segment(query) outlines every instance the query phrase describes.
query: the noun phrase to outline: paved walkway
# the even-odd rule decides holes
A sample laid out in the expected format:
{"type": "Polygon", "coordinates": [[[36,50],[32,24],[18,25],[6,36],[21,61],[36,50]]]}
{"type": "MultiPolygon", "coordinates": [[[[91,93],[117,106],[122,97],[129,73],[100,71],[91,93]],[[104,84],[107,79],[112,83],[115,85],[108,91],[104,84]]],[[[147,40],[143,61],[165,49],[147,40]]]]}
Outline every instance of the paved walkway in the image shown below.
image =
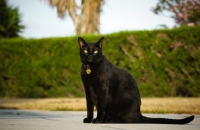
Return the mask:
{"type": "MultiPolygon", "coordinates": [[[[195,119],[189,124],[183,125],[174,125],[152,124],[86,124],[82,123],[83,118],[87,117],[86,116],[86,112],[76,112],[56,111],[57,112],[51,111],[42,111],[22,110],[0,110],[0,130],[199,130],[200,128],[200,115],[195,115],[195,119]]],[[[168,114],[143,114],[146,116],[153,117],[174,118],[178,118],[176,119],[182,118],[189,115],[168,114]]]]}

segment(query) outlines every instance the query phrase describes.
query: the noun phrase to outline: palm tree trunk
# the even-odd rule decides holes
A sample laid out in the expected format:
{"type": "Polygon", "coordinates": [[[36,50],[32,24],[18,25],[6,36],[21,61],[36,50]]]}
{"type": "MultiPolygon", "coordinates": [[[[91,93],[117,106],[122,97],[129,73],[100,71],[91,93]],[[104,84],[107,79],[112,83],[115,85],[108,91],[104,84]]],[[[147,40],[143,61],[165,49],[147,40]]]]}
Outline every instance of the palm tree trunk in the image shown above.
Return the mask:
{"type": "MultiPolygon", "coordinates": [[[[83,0],[83,5],[82,12],[80,16],[80,21],[78,21],[76,28],[76,33],[79,34],[89,34],[98,33],[100,32],[99,28],[100,22],[100,15],[101,9],[103,2],[103,0],[83,0]]],[[[76,26],[76,23],[75,24],[76,26]]]]}
{"type": "Polygon", "coordinates": [[[99,28],[100,22],[100,14],[104,0],[82,0],[82,5],[81,12],[78,16],[77,10],[81,8],[79,7],[78,7],[75,1],[76,0],[49,0],[51,6],[55,6],[57,7],[58,15],[62,18],[64,18],[65,14],[65,12],[68,12],[69,15],[72,19],[75,26],[76,35],[77,34],[91,34],[98,33],[100,32],[99,28]]]}

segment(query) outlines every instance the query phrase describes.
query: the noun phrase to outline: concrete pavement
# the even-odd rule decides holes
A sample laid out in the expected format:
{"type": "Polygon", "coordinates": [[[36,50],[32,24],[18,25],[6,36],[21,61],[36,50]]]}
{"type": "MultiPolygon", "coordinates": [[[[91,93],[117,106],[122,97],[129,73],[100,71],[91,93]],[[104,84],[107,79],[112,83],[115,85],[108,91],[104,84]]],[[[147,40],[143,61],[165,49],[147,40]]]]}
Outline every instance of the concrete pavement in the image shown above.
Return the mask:
{"type": "MultiPolygon", "coordinates": [[[[0,130],[199,130],[200,128],[200,115],[195,115],[195,119],[190,123],[185,125],[179,125],[147,124],[84,124],[82,119],[86,117],[86,112],[78,112],[56,111],[46,111],[26,110],[0,110],[0,130]]],[[[143,114],[146,116],[153,117],[174,118],[178,119],[190,115],[168,114],[143,114]]]]}

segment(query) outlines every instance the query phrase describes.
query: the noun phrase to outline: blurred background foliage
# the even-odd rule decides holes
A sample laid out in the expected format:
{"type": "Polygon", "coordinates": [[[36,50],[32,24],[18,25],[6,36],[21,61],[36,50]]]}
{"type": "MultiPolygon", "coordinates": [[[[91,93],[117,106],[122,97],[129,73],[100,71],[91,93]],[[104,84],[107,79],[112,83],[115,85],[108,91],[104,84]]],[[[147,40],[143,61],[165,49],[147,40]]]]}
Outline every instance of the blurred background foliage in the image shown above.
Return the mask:
{"type": "MultiPolygon", "coordinates": [[[[200,96],[200,44],[200,26],[186,27],[184,26],[180,28],[148,31],[140,31],[120,32],[107,35],[104,35],[103,53],[114,65],[127,70],[135,77],[138,83],[140,92],[142,97],[151,97],[182,96],[195,97],[200,96]]],[[[76,35],[71,37],[59,38],[27,39],[22,39],[18,38],[12,39],[0,39],[0,97],[32,98],[55,97],[80,97],[84,96],[84,91],[79,74],[81,64],[79,56],[79,48],[76,35]]],[[[83,38],[87,41],[97,41],[103,35],[83,35],[83,38]]]]}
{"type": "Polygon", "coordinates": [[[20,16],[18,8],[14,8],[8,5],[6,0],[0,0],[0,39],[4,38],[8,38],[19,37],[19,33],[26,27],[23,25],[21,25],[21,14],[20,16]]]}
{"type": "Polygon", "coordinates": [[[175,23],[180,26],[186,25],[189,26],[200,25],[200,1],[198,0],[159,0],[157,4],[156,3],[156,7],[152,10],[155,14],[163,16],[172,17],[170,18],[174,19],[175,23]],[[171,15],[168,15],[169,14],[171,15]]]}

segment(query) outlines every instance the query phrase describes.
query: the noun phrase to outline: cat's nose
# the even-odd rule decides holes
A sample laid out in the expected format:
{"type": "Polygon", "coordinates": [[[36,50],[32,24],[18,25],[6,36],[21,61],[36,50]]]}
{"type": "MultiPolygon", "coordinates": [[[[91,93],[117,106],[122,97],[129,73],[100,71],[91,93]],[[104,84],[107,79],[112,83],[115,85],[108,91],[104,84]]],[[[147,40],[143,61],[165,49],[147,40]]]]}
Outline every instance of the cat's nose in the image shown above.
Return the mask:
{"type": "Polygon", "coordinates": [[[92,55],[89,55],[89,59],[92,59],[92,55]]]}

